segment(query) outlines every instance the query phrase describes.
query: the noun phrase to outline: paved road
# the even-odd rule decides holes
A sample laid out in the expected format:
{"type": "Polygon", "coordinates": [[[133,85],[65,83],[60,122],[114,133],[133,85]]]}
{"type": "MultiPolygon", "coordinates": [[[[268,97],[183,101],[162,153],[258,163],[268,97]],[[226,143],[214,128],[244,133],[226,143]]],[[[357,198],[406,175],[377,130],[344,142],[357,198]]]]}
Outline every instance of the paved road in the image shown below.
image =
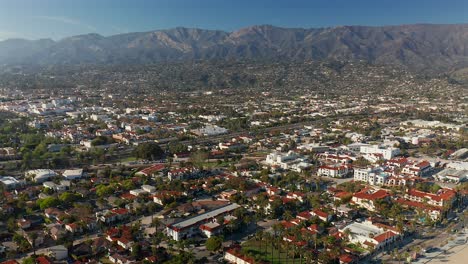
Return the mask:
{"type": "MultiPolygon", "coordinates": [[[[423,236],[420,238],[415,238],[410,242],[399,243],[405,245],[398,249],[399,255],[403,256],[412,249],[414,250],[419,247],[422,249],[431,248],[443,248],[450,244],[451,239],[454,238],[456,241],[459,234],[454,234],[451,230],[455,229],[459,231],[463,230],[462,226],[466,226],[462,219],[456,223],[450,223],[447,227],[443,228],[438,228],[424,227],[424,231],[419,234],[423,236]]],[[[391,255],[383,255],[383,253],[379,253],[372,259],[380,260],[386,263],[398,263],[398,260],[393,259],[391,255]]],[[[466,237],[465,231],[459,235],[466,237]]],[[[393,253],[393,248],[389,251],[393,253]]],[[[462,212],[459,216],[461,217],[462,212]]]]}

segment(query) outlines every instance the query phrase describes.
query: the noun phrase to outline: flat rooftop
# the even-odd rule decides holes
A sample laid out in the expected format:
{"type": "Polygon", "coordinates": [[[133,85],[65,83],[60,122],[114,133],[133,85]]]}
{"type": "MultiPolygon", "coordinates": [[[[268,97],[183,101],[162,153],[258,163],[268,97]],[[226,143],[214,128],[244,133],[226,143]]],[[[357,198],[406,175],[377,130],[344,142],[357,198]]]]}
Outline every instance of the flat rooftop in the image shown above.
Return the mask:
{"type": "Polygon", "coordinates": [[[353,222],[344,228],[344,229],[348,228],[351,232],[351,233],[363,236],[369,236],[369,234],[378,234],[382,233],[382,230],[377,227],[373,225],[369,222],[357,223],[359,222],[353,222]]]}
{"type": "Polygon", "coordinates": [[[185,228],[193,225],[206,220],[207,219],[214,218],[220,215],[234,210],[240,207],[240,205],[234,203],[205,213],[196,216],[171,225],[171,227],[179,229],[183,229],[185,228]]]}

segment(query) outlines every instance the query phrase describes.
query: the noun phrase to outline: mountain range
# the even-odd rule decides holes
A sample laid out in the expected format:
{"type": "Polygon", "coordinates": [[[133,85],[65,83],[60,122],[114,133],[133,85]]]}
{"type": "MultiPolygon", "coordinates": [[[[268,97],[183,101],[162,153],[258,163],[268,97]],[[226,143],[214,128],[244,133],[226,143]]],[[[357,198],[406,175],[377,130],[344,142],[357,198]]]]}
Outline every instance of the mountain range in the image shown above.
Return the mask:
{"type": "Polygon", "coordinates": [[[405,25],[376,27],[360,26],[343,26],[327,28],[284,28],[267,25],[252,26],[230,32],[181,27],[165,30],[129,33],[105,37],[95,33],[69,37],[56,41],[49,39],[32,40],[14,39],[0,41],[0,64],[146,64],[162,62],[199,60],[225,60],[320,61],[333,60],[352,61],[357,60],[377,64],[390,64],[420,70],[446,71],[468,67],[468,24],[437,25],[432,24],[405,25]]]}

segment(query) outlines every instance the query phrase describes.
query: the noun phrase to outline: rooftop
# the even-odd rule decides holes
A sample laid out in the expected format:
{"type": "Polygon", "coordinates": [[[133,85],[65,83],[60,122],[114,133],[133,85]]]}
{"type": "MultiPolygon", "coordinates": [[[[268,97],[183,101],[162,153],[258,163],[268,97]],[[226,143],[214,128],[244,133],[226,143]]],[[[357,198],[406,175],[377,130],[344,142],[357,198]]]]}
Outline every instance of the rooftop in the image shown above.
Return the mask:
{"type": "Polygon", "coordinates": [[[235,203],[228,205],[196,216],[171,225],[169,226],[175,229],[182,229],[191,226],[195,224],[206,220],[207,219],[214,218],[218,216],[219,215],[232,211],[240,207],[240,205],[239,205],[235,203]]]}

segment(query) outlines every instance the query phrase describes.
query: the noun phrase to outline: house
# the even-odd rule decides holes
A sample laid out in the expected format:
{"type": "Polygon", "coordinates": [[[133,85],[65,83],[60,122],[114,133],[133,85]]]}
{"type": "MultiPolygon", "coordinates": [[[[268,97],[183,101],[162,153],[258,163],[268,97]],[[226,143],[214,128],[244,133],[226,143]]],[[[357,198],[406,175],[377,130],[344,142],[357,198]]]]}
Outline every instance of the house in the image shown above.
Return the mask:
{"type": "Polygon", "coordinates": [[[227,200],[228,200],[233,196],[237,194],[239,192],[236,190],[226,190],[222,192],[219,195],[220,199],[227,200]]]}
{"type": "Polygon", "coordinates": [[[149,177],[150,176],[154,176],[161,173],[166,167],[166,165],[164,164],[156,164],[137,172],[136,175],[141,175],[149,177]]]}
{"type": "Polygon", "coordinates": [[[83,232],[83,229],[81,225],[77,223],[68,223],[70,224],[66,224],[65,227],[66,230],[72,233],[79,233],[83,232]]]}
{"type": "Polygon", "coordinates": [[[325,222],[330,222],[332,218],[334,216],[323,211],[318,209],[315,209],[311,211],[312,216],[316,216],[321,220],[325,222]]]}
{"type": "Polygon", "coordinates": [[[225,260],[230,263],[235,264],[261,264],[263,263],[259,261],[255,261],[253,258],[243,255],[240,250],[240,246],[234,246],[229,249],[225,252],[224,259],[225,260]]]}
{"type": "Polygon", "coordinates": [[[156,187],[149,185],[143,185],[142,184],[141,189],[144,191],[148,193],[152,193],[156,192],[156,187]]]}
{"type": "Polygon", "coordinates": [[[306,211],[298,213],[296,217],[299,219],[306,221],[312,219],[314,215],[312,215],[312,213],[308,211],[306,211]]]}
{"type": "Polygon", "coordinates": [[[67,234],[67,231],[60,225],[55,225],[50,228],[49,229],[49,235],[50,235],[52,239],[57,240],[64,238],[67,234]]]}
{"type": "Polygon", "coordinates": [[[112,254],[109,254],[109,257],[108,257],[111,262],[117,264],[129,264],[133,262],[127,257],[123,255],[116,253],[112,254]]]}
{"type": "Polygon", "coordinates": [[[167,204],[169,201],[169,203],[175,201],[179,199],[185,195],[186,194],[178,191],[159,191],[159,192],[153,195],[153,202],[163,206],[167,204]]]}
{"type": "Polygon", "coordinates": [[[65,214],[66,213],[61,210],[56,208],[48,208],[44,210],[44,214],[47,218],[52,219],[57,221],[60,220],[60,217],[63,217],[65,214]]]}
{"type": "Polygon", "coordinates": [[[96,214],[96,218],[100,221],[101,221],[107,224],[112,223],[119,221],[120,221],[129,217],[129,210],[124,208],[116,208],[118,209],[105,210],[101,212],[97,212],[96,214]]]}
{"type": "Polygon", "coordinates": [[[123,248],[123,249],[130,250],[133,244],[134,243],[132,239],[127,237],[119,237],[121,238],[117,238],[117,244],[123,248]]]}
{"type": "Polygon", "coordinates": [[[134,196],[136,197],[143,194],[147,194],[147,192],[145,190],[141,189],[132,189],[134,190],[130,190],[129,193],[134,196]]]}
{"type": "Polygon", "coordinates": [[[36,258],[36,263],[41,264],[51,264],[53,263],[48,257],[44,256],[40,256],[36,258]]]}
{"type": "Polygon", "coordinates": [[[289,192],[288,194],[287,192],[286,198],[291,199],[297,200],[301,202],[305,201],[304,200],[305,194],[301,192],[289,192]]]}
{"type": "Polygon", "coordinates": [[[220,224],[216,222],[207,222],[209,223],[202,224],[200,227],[200,229],[205,236],[209,238],[213,236],[215,236],[223,232],[223,226],[220,224]]]}
{"type": "Polygon", "coordinates": [[[31,231],[25,233],[25,237],[30,244],[36,246],[36,247],[40,246],[44,243],[45,235],[42,231],[31,231]]]}

